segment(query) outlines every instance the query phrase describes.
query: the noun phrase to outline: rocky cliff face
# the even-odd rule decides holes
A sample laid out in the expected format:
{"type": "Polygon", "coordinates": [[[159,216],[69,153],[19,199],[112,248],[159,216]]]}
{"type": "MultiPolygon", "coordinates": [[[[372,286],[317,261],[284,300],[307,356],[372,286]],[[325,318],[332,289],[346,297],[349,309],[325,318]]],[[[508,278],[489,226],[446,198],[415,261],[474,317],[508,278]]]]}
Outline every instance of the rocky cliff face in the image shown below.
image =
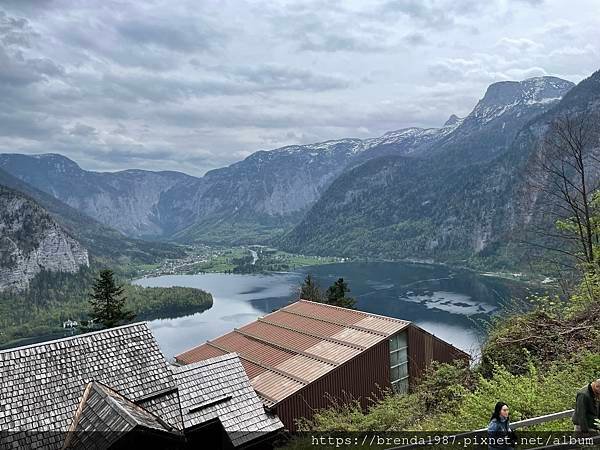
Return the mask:
{"type": "Polygon", "coordinates": [[[21,289],[26,288],[30,280],[38,273],[43,270],[69,272],[73,273],[78,271],[80,267],[89,265],[88,252],[80,243],[73,238],[59,225],[52,218],[46,211],[29,198],[13,190],[0,186],[0,290],[9,289],[21,289]]]}
{"type": "Polygon", "coordinates": [[[164,192],[179,183],[192,183],[197,179],[178,172],[154,172],[138,170],[129,170],[113,173],[93,172],[83,170],[74,162],[63,156],[55,154],[34,155],[4,154],[0,156],[0,168],[34,187],[52,195],[66,204],[108,226],[134,237],[167,235],[171,230],[166,229],[157,207],[164,192]]]}

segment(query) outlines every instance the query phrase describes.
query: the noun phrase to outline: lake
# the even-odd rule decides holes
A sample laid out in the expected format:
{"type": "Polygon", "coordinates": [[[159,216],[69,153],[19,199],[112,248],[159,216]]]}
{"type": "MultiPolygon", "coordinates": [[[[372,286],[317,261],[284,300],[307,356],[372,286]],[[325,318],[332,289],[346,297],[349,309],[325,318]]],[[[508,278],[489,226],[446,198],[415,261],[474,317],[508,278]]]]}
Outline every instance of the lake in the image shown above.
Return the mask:
{"type": "Polygon", "coordinates": [[[527,293],[525,285],[438,265],[403,263],[369,262],[335,264],[307,267],[294,272],[254,275],[217,274],[169,275],[136,280],[134,284],[150,287],[182,286],[200,288],[213,294],[214,302],[212,309],[192,315],[150,321],[149,325],[165,355],[170,358],[183,351],[228,332],[285,305],[297,297],[298,287],[306,274],[310,272],[324,289],[342,276],[351,288],[351,295],[357,300],[356,307],[361,310],[412,321],[433,334],[476,356],[485,333],[481,322],[487,320],[513,297],[521,297],[527,293]]]}

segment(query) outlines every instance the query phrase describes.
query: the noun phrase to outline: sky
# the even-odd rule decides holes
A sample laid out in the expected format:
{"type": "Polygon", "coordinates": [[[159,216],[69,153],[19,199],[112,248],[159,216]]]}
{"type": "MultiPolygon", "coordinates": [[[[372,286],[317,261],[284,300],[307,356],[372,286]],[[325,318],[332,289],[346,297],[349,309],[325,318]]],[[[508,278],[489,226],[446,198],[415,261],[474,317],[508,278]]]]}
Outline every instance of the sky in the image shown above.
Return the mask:
{"type": "Polygon", "coordinates": [[[367,138],[410,126],[440,127],[451,114],[467,115],[492,82],[550,75],[578,82],[600,68],[600,2],[596,0],[353,0],[338,1],[150,0],[0,0],[0,152],[64,154],[89,170],[111,171],[127,169],[176,170],[199,176],[209,170],[231,164],[258,150],[350,137],[367,138]]]}

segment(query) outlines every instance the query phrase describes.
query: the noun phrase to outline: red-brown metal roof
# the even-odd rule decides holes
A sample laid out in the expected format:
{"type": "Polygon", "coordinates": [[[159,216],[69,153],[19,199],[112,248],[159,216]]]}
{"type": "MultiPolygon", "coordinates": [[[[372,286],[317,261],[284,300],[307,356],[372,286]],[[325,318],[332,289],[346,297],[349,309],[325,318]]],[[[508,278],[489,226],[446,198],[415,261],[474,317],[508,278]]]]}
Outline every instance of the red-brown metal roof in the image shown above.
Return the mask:
{"type": "Polygon", "coordinates": [[[266,368],[259,366],[247,360],[243,359],[241,359],[242,364],[247,374],[249,379],[255,378],[255,377],[264,372],[267,370],[266,368]]]}
{"type": "Polygon", "coordinates": [[[235,331],[233,331],[207,343],[218,346],[220,349],[238,353],[240,356],[245,357],[252,361],[269,366],[274,366],[292,357],[296,354],[290,351],[285,351],[278,348],[247,337],[235,331]]]}
{"type": "Polygon", "coordinates": [[[325,314],[327,315],[323,318],[330,319],[333,323],[342,323],[348,325],[353,324],[368,316],[368,314],[354,310],[344,308],[330,307],[329,305],[301,300],[283,308],[287,311],[299,313],[308,316],[321,318],[325,314]]]}
{"type": "Polygon", "coordinates": [[[205,344],[201,345],[193,348],[183,353],[179,354],[176,358],[180,363],[185,364],[189,364],[200,361],[223,355],[229,353],[209,346],[205,344]]]}
{"type": "Polygon", "coordinates": [[[268,323],[256,321],[249,324],[241,328],[239,330],[255,337],[266,340],[275,344],[283,345],[296,350],[302,351],[319,343],[321,339],[310,335],[302,334],[283,328],[272,325],[268,323]]]}
{"type": "Polygon", "coordinates": [[[237,352],[255,390],[267,405],[272,406],[313,381],[328,373],[339,365],[351,359],[407,326],[410,322],[328,305],[300,300],[245,326],[183,353],[175,357],[179,362],[188,363],[206,359],[227,352],[237,352]]]}
{"type": "Polygon", "coordinates": [[[343,326],[328,322],[323,317],[323,321],[288,313],[285,309],[281,309],[264,317],[264,321],[272,324],[283,325],[295,330],[306,331],[321,337],[329,337],[343,330],[343,326]]]}

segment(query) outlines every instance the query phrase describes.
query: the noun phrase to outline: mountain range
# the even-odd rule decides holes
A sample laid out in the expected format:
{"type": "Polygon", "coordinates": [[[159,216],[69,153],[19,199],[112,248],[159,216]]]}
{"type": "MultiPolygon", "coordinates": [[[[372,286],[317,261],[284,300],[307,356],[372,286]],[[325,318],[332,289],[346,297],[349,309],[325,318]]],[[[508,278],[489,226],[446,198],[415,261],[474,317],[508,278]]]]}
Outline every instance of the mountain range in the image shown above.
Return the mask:
{"type": "Polygon", "coordinates": [[[93,247],[97,235],[134,244],[142,239],[160,241],[219,243],[223,244],[268,243],[299,253],[396,258],[431,258],[440,260],[496,252],[538,212],[525,186],[529,161],[550,122],[565,111],[595,109],[600,92],[599,71],[578,85],[555,77],[539,77],[517,82],[508,81],[491,84],[472,112],[462,119],[454,115],[440,128],[406,128],[368,139],[350,138],[255,152],[244,160],[197,177],[170,171],[127,170],[118,172],[96,172],[84,170],[73,161],[59,154],[25,155],[9,153],[0,155],[0,183],[27,193],[50,211],[69,229],[79,230],[79,239],[93,247]]]}

